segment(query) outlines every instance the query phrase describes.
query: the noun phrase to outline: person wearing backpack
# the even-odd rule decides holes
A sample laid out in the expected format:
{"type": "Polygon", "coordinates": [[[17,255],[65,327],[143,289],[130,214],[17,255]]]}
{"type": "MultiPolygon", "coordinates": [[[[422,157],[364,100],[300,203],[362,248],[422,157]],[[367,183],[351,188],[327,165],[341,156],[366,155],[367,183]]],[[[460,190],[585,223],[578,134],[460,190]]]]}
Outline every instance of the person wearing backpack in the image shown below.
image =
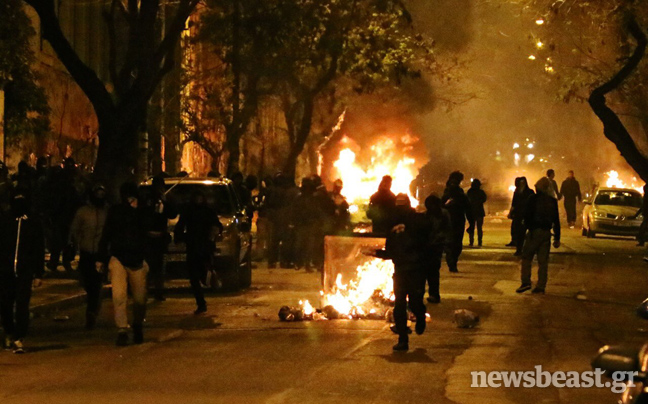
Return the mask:
{"type": "Polygon", "coordinates": [[[544,295],[547,282],[549,256],[551,245],[552,228],[554,239],[553,246],[557,249],[560,245],[560,239],[561,233],[558,206],[551,179],[544,177],[535,184],[536,194],[530,197],[524,221],[527,232],[521,257],[521,285],[515,292],[522,293],[531,289],[531,271],[533,258],[537,255],[538,265],[538,281],[531,293],[544,295]]]}

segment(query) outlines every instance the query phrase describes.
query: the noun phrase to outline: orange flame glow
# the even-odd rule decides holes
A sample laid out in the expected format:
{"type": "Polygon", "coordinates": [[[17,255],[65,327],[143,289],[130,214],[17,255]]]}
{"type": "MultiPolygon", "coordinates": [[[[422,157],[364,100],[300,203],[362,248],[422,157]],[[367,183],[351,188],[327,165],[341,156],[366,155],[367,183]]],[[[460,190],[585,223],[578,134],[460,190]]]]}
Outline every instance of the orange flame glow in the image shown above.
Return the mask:
{"type": "Polygon", "coordinates": [[[633,177],[630,182],[626,182],[621,179],[619,173],[615,170],[611,170],[604,174],[607,176],[606,185],[608,187],[615,188],[619,188],[634,189],[643,194],[643,186],[638,184],[639,183],[636,177],[633,177]]]}

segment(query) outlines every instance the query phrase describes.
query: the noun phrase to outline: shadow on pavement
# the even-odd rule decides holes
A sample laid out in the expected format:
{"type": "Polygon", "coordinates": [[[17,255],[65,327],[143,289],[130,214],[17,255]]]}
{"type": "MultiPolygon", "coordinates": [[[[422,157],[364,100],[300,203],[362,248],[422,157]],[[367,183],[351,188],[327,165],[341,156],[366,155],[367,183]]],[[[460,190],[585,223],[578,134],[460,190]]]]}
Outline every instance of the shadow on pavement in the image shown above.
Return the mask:
{"type": "Polygon", "coordinates": [[[438,363],[427,355],[427,350],[422,348],[417,348],[410,352],[395,352],[391,354],[383,355],[377,355],[380,357],[391,363],[438,363]]]}

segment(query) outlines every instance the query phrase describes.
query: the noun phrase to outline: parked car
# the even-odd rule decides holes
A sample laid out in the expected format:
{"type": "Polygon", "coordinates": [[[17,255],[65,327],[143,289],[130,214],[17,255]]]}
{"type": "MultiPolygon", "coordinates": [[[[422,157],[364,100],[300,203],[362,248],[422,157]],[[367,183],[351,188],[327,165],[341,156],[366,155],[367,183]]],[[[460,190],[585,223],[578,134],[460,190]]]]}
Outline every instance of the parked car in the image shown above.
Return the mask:
{"type": "Polygon", "coordinates": [[[593,239],[598,233],[605,234],[627,236],[637,236],[643,218],[642,215],[637,215],[637,211],[641,208],[643,197],[639,192],[633,189],[607,188],[599,188],[595,192],[591,200],[586,200],[583,212],[583,235],[593,239]]]}
{"type": "MultiPolygon", "coordinates": [[[[167,199],[180,213],[188,206],[192,193],[199,189],[205,196],[206,202],[215,210],[224,229],[222,235],[217,239],[214,260],[216,270],[222,283],[222,288],[226,290],[235,290],[250,287],[252,279],[251,249],[252,245],[251,226],[248,216],[238,198],[231,181],[224,178],[183,178],[166,178],[165,182],[167,189],[167,199]]],[[[168,267],[184,266],[186,261],[186,246],[182,243],[171,242],[165,261],[168,267]]],[[[179,218],[169,221],[169,231],[171,234],[179,218]]],[[[152,185],[150,180],[143,184],[143,188],[152,185]]]]}

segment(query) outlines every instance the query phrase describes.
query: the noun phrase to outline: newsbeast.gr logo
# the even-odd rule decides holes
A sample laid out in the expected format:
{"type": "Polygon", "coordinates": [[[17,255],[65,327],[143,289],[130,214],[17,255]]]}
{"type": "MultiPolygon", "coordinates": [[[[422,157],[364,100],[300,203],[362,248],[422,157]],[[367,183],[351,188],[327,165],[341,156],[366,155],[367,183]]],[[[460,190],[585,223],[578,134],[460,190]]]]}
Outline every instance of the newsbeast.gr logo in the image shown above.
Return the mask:
{"type": "Polygon", "coordinates": [[[542,370],[542,365],[537,365],[534,370],[522,371],[471,371],[472,378],[471,387],[476,388],[545,388],[549,387],[564,388],[610,388],[613,393],[624,393],[626,388],[634,386],[633,381],[638,372],[612,372],[612,381],[604,379],[605,371],[601,369],[582,372],[570,371],[566,372],[562,371],[551,372],[542,370]]]}

